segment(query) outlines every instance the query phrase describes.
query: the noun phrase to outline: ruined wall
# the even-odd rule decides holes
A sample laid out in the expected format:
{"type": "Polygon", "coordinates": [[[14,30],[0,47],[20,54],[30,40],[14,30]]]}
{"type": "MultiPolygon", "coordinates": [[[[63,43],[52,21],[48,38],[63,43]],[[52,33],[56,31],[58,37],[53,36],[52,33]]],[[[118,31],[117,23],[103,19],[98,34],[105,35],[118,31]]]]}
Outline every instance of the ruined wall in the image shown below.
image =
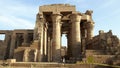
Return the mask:
{"type": "Polygon", "coordinates": [[[119,45],[119,40],[117,36],[113,35],[111,31],[104,33],[104,31],[100,31],[99,33],[100,34],[94,37],[92,38],[94,39],[92,39],[86,43],[86,48],[88,49],[99,50],[103,50],[104,54],[111,54],[111,55],[116,53],[118,49],[117,49],[119,45]]]}
{"type": "MultiPolygon", "coordinates": [[[[116,58],[116,60],[120,60],[118,58],[120,54],[119,49],[120,51],[120,47],[119,43],[120,45],[118,37],[112,34],[112,33],[111,29],[110,31],[105,33],[104,31],[99,31],[99,35],[93,37],[93,39],[92,39],[86,43],[86,52],[85,56],[86,54],[86,59],[84,60],[88,60],[87,59],[92,57],[93,61],[99,63],[108,63],[112,61],[113,62],[113,60],[115,60],[115,56],[116,58]],[[107,61],[110,60],[111,60],[111,61],[107,61]]],[[[114,61],[114,62],[118,62],[116,61],[114,61]]]]}
{"type": "Polygon", "coordinates": [[[0,60],[4,60],[5,55],[6,51],[6,47],[3,40],[0,40],[0,60]]]}

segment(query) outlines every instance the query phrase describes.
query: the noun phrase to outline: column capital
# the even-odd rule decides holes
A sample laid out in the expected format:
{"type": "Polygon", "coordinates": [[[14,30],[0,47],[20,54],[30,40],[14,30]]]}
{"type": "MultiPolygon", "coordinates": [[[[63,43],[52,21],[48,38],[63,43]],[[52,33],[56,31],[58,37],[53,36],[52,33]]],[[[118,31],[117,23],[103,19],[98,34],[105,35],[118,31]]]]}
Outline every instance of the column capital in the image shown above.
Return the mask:
{"type": "Polygon", "coordinates": [[[71,14],[70,17],[71,22],[80,22],[81,18],[81,14],[79,13],[73,13],[75,14],[71,14]]]}
{"type": "Polygon", "coordinates": [[[51,15],[53,23],[61,22],[61,19],[62,15],[60,14],[52,14],[52,17],[51,15]]]}
{"type": "Polygon", "coordinates": [[[93,28],[94,26],[94,22],[88,22],[86,23],[87,25],[88,30],[89,28],[93,28]]]}

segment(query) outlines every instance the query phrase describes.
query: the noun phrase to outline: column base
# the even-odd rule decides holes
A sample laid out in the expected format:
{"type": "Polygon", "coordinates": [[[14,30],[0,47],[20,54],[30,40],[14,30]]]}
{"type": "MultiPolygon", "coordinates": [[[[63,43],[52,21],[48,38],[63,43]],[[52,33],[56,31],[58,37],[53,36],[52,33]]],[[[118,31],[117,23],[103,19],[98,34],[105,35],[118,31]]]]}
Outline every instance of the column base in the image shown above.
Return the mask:
{"type": "Polygon", "coordinates": [[[59,49],[57,50],[55,50],[54,53],[55,53],[52,58],[53,62],[60,62],[61,60],[61,50],[59,49]]]}

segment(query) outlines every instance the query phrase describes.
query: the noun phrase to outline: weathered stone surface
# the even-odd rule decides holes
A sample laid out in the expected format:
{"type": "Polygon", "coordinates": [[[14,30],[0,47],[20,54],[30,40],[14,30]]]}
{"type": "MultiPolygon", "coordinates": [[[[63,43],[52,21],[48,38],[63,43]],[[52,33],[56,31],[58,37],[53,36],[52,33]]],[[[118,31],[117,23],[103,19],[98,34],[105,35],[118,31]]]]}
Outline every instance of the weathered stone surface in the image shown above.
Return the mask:
{"type": "Polygon", "coordinates": [[[3,40],[0,40],[0,60],[4,60],[5,55],[7,46],[6,47],[3,40]]]}
{"type": "MultiPolygon", "coordinates": [[[[36,20],[35,27],[33,30],[0,30],[0,34],[5,34],[5,40],[1,41],[0,39],[0,60],[7,59],[16,59],[16,61],[31,62],[60,62],[64,57],[66,62],[70,62],[72,63],[78,61],[88,62],[102,63],[113,62],[113,64],[118,64],[120,63],[116,60],[119,60],[120,50],[120,42],[117,36],[113,35],[111,29],[109,32],[99,31],[99,35],[94,36],[93,34],[94,24],[95,24],[92,18],[92,15],[93,11],[91,10],[87,10],[85,13],[77,12],[74,5],[64,4],[53,4],[51,5],[47,5],[41,6],[39,7],[39,11],[36,16],[36,20]],[[67,48],[62,48],[61,45],[61,38],[62,34],[66,34],[67,40],[67,48]],[[110,59],[112,61],[106,61],[110,59]]],[[[83,67],[88,67],[85,65],[83,65],[83,67]]],[[[12,62],[12,60],[9,61],[12,62]]]]}
{"type": "Polygon", "coordinates": [[[15,63],[16,61],[16,59],[7,59],[7,62],[10,63],[15,63]]]}

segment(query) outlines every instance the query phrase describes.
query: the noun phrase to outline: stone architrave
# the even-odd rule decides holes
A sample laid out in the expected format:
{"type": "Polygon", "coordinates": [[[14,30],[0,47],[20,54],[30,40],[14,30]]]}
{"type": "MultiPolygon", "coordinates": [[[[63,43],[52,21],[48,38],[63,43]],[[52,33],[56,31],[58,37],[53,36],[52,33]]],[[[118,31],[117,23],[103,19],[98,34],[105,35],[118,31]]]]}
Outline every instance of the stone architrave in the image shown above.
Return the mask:
{"type": "Polygon", "coordinates": [[[74,13],[76,14],[71,14],[70,18],[72,25],[72,54],[73,58],[76,58],[80,56],[80,50],[81,40],[81,36],[80,32],[81,34],[80,29],[81,15],[81,14],[74,13]]]}
{"type": "Polygon", "coordinates": [[[54,61],[58,61],[56,62],[60,61],[61,57],[60,51],[61,47],[61,15],[59,14],[53,14],[52,17],[53,24],[53,28],[52,39],[53,37],[52,44],[52,60],[54,61]]]}

